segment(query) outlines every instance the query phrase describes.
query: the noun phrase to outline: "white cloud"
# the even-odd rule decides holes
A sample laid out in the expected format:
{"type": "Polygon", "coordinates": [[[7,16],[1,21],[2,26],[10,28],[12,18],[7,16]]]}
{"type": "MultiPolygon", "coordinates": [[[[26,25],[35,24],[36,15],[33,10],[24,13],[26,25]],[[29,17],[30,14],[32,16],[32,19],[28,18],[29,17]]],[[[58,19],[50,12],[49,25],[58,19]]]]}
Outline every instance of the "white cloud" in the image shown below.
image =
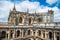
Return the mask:
{"type": "Polygon", "coordinates": [[[39,2],[34,2],[24,1],[18,4],[16,4],[17,10],[22,11],[27,11],[28,8],[29,10],[29,12],[35,11],[39,6],[39,2]]]}
{"type": "Polygon", "coordinates": [[[46,0],[47,3],[50,4],[50,5],[55,3],[59,1],[57,0],[46,0]]]}
{"type": "Polygon", "coordinates": [[[14,5],[10,2],[6,1],[0,1],[0,22],[3,21],[7,21],[8,16],[9,14],[10,8],[14,7],[12,6],[14,5]]]}
{"type": "MultiPolygon", "coordinates": [[[[51,8],[47,6],[40,5],[40,3],[38,2],[30,2],[27,0],[28,1],[19,2],[21,3],[16,3],[16,7],[17,11],[19,11],[23,12],[21,11],[26,12],[28,7],[30,14],[32,12],[36,12],[34,11],[39,12],[47,12],[49,8],[50,11],[50,9],[54,10],[55,16],[53,17],[58,17],[59,18],[58,16],[60,16],[58,11],[60,11],[58,8],[59,7],[54,6],[56,7],[51,8]],[[56,11],[57,11],[57,12],[56,13],[56,11]]],[[[0,22],[3,21],[7,22],[5,21],[7,21],[10,9],[12,9],[14,5],[11,1],[0,1],[0,22]]],[[[57,18],[55,18],[55,19],[56,19],[57,18]]]]}

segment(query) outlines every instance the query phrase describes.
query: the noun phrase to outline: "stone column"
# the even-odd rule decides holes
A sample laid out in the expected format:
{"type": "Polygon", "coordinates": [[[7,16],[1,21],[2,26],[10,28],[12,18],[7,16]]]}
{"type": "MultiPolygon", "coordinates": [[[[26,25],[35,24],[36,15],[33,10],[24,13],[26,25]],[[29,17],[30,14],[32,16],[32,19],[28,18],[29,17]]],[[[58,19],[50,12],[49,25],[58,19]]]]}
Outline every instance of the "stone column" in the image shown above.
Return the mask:
{"type": "Polygon", "coordinates": [[[45,30],[45,40],[47,37],[47,32],[45,30]]]}
{"type": "Polygon", "coordinates": [[[38,33],[36,29],[35,34],[35,36],[38,36],[38,33]]]}
{"type": "Polygon", "coordinates": [[[45,36],[46,40],[49,40],[49,32],[47,30],[45,36]]]}
{"type": "Polygon", "coordinates": [[[16,29],[14,29],[13,34],[13,38],[16,38],[17,37],[17,33],[16,29]]]}
{"type": "Polygon", "coordinates": [[[30,39],[33,40],[33,38],[30,39]]]}
{"type": "Polygon", "coordinates": [[[6,40],[8,40],[8,33],[6,31],[6,40]]]}
{"type": "Polygon", "coordinates": [[[38,38],[35,39],[38,40],[38,38]]]}
{"type": "Polygon", "coordinates": [[[33,37],[34,34],[34,30],[33,32],[31,28],[30,31],[31,29],[31,34],[33,37]]]}
{"type": "Polygon", "coordinates": [[[15,35],[15,31],[13,34],[13,38],[17,37],[15,35]]]}
{"type": "Polygon", "coordinates": [[[8,31],[8,40],[10,39],[10,31],[8,31]]]}
{"type": "Polygon", "coordinates": [[[21,30],[22,34],[22,38],[23,36],[23,30],[21,30]]]}
{"type": "Polygon", "coordinates": [[[43,38],[43,31],[41,29],[41,38],[43,38]]]}
{"type": "Polygon", "coordinates": [[[54,40],[56,40],[56,32],[54,32],[54,40]]]}

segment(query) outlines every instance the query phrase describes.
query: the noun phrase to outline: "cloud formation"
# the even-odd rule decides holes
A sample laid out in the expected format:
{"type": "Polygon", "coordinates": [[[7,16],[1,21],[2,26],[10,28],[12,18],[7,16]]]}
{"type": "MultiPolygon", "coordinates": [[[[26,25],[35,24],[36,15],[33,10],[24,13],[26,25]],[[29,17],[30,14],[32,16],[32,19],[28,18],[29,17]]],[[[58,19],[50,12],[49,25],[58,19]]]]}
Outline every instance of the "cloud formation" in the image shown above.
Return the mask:
{"type": "Polygon", "coordinates": [[[55,3],[59,1],[57,0],[46,0],[47,3],[50,4],[50,5],[55,3]]]}

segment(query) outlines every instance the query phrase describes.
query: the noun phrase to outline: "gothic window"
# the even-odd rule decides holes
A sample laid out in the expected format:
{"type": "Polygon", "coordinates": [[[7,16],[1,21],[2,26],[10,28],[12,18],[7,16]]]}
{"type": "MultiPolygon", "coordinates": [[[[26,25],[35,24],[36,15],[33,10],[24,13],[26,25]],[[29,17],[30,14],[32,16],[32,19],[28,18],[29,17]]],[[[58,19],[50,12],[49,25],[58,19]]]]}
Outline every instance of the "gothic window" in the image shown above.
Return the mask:
{"type": "Polygon", "coordinates": [[[22,19],[23,20],[21,16],[19,19],[19,23],[22,23],[22,19]]]}
{"type": "Polygon", "coordinates": [[[38,18],[37,21],[40,22],[43,20],[40,18],[38,18]]]}
{"type": "Polygon", "coordinates": [[[42,31],[38,30],[38,34],[40,37],[41,33],[41,32],[42,31]]]}
{"type": "Polygon", "coordinates": [[[30,30],[28,30],[28,35],[30,35],[30,30]]]}
{"type": "Polygon", "coordinates": [[[21,36],[20,35],[20,31],[18,29],[17,33],[17,37],[21,36]]]}
{"type": "Polygon", "coordinates": [[[2,31],[2,36],[1,34],[2,38],[4,38],[6,37],[6,32],[4,31],[2,31]]]}
{"type": "Polygon", "coordinates": [[[31,18],[29,18],[29,24],[31,24],[31,18]]]}
{"type": "Polygon", "coordinates": [[[51,40],[52,36],[52,32],[49,32],[49,37],[51,40]]]}

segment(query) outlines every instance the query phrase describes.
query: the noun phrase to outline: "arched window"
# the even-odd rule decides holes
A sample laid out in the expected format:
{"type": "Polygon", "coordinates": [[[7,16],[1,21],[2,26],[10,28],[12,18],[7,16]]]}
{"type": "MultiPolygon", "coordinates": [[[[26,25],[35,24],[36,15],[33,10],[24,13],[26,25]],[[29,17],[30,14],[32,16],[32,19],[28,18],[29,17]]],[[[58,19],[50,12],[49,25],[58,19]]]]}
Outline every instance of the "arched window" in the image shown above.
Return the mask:
{"type": "Polygon", "coordinates": [[[22,23],[23,20],[21,16],[19,19],[19,23],[22,23]]]}
{"type": "Polygon", "coordinates": [[[18,29],[17,33],[17,37],[21,36],[20,35],[20,31],[18,29]]]}
{"type": "Polygon", "coordinates": [[[37,19],[39,23],[40,22],[43,20],[40,18],[37,19]]]}
{"type": "Polygon", "coordinates": [[[52,32],[49,32],[49,37],[51,40],[52,36],[52,32]]]}
{"type": "Polygon", "coordinates": [[[41,32],[42,31],[38,30],[38,34],[40,37],[41,33],[41,32]]]}
{"type": "Polygon", "coordinates": [[[10,33],[10,38],[14,37],[13,36],[13,33],[10,33]]]}
{"type": "Polygon", "coordinates": [[[13,31],[11,29],[10,34],[10,38],[13,38],[13,31]]]}
{"type": "Polygon", "coordinates": [[[29,30],[28,30],[28,34],[29,36],[31,31],[29,30]]]}
{"type": "Polygon", "coordinates": [[[6,32],[4,31],[2,31],[2,38],[5,38],[6,36],[6,32]]]}
{"type": "Polygon", "coordinates": [[[29,18],[29,24],[31,24],[31,18],[29,18]]]}

